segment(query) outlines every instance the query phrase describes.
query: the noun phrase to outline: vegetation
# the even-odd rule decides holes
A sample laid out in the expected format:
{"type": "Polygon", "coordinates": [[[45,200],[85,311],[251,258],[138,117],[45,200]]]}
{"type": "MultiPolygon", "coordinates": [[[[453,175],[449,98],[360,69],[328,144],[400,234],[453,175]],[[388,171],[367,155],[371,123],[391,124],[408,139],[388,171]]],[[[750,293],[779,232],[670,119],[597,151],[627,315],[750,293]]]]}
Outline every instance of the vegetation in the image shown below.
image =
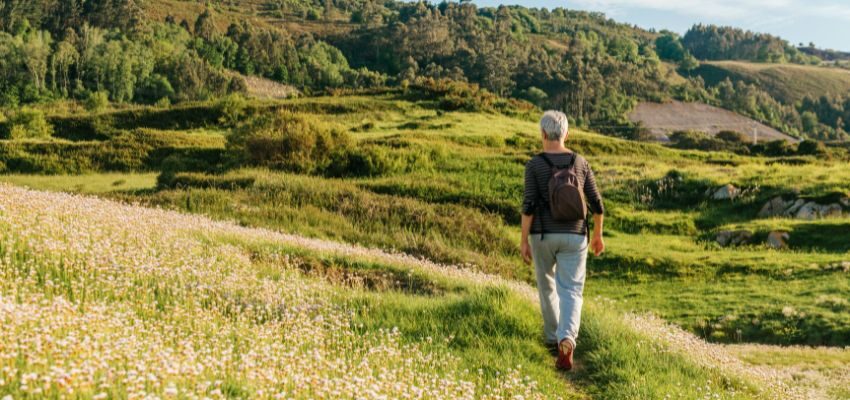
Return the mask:
{"type": "MultiPolygon", "coordinates": [[[[83,1],[70,5],[50,0],[4,7],[0,51],[4,72],[0,79],[0,103],[11,107],[61,98],[78,99],[95,112],[102,109],[104,93],[110,101],[160,105],[213,98],[246,91],[246,82],[232,71],[269,78],[312,93],[343,88],[407,87],[416,81],[446,79],[479,85],[495,98],[510,97],[527,100],[540,107],[563,109],[578,125],[623,137],[632,137],[635,128],[626,116],[638,101],[662,101],[671,99],[708,102],[754,118],[792,135],[823,140],[842,139],[849,127],[843,97],[821,97],[821,90],[805,90],[810,100],[800,105],[743,77],[730,75],[730,81],[713,79],[699,60],[731,59],[764,62],[811,64],[818,61],[780,38],[724,27],[695,25],[683,38],[666,31],[656,33],[613,22],[601,14],[560,9],[549,10],[520,7],[478,8],[474,4],[445,2],[440,4],[394,2],[359,4],[338,1],[327,4],[271,2],[257,15],[248,4],[225,7],[210,5],[195,14],[179,12],[165,0],[155,0],[141,8],[132,0],[111,2],[83,1]],[[249,23],[249,17],[264,21],[285,16],[298,29],[284,30],[270,23],[249,23]]],[[[446,107],[467,107],[447,97],[446,107]]]]}

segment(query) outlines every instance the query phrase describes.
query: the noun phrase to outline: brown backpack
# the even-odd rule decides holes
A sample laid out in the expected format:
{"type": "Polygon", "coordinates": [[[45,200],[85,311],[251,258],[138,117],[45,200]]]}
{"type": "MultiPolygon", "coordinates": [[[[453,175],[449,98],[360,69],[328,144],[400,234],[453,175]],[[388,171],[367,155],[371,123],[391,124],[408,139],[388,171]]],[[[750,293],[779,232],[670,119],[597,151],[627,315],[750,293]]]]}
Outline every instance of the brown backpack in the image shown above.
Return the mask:
{"type": "Polygon", "coordinates": [[[583,189],[578,178],[575,167],[575,163],[577,156],[574,152],[572,158],[569,164],[565,166],[555,166],[545,153],[539,154],[552,170],[551,177],[548,184],[548,199],[544,199],[549,205],[553,219],[559,222],[564,222],[586,220],[587,212],[587,205],[583,189]]]}

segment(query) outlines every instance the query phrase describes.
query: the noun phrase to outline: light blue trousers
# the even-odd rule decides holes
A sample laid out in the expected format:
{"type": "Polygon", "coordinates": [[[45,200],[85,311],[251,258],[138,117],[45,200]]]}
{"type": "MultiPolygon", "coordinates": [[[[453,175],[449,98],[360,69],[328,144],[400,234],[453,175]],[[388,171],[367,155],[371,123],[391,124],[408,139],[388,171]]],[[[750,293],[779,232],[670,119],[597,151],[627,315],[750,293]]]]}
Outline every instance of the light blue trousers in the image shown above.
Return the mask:
{"type": "Polygon", "coordinates": [[[556,233],[547,233],[541,241],[540,234],[530,234],[531,246],[544,325],[545,341],[558,343],[567,338],[575,346],[579,331],[585,279],[587,252],[587,239],[585,235],[556,233]]]}

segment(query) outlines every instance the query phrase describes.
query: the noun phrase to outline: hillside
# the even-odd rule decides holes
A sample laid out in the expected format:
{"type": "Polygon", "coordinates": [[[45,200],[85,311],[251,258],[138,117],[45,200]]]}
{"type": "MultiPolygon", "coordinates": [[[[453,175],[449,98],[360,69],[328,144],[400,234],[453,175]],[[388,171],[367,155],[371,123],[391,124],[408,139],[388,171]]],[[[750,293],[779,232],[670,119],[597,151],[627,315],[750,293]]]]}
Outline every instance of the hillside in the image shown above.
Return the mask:
{"type": "Polygon", "coordinates": [[[2,370],[0,393],[18,396],[71,394],[95,398],[145,395],[226,397],[236,394],[250,397],[277,394],[298,398],[324,397],[353,398],[359,395],[428,398],[585,398],[587,393],[602,398],[668,395],[683,399],[706,391],[721,398],[803,398],[804,393],[784,385],[777,370],[748,367],[720,347],[703,344],[691,336],[652,319],[636,317],[620,322],[601,306],[589,305],[588,349],[581,354],[587,378],[610,375],[613,370],[642,379],[645,387],[629,389],[629,381],[614,377],[586,388],[582,379],[568,382],[540,365],[542,348],[527,338],[506,336],[500,341],[491,336],[482,344],[469,335],[495,323],[509,329],[523,313],[536,312],[529,304],[537,298],[532,288],[522,284],[371,249],[247,228],[169,212],[122,205],[91,198],[36,192],[0,185],[0,225],[4,228],[1,266],[0,319],[3,323],[0,346],[15,344],[15,352],[0,354],[0,366],[16,365],[15,375],[2,370]],[[437,311],[461,324],[425,331],[425,313],[437,311]],[[485,367],[470,357],[487,349],[481,356],[500,362],[476,373],[464,368],[485,367]],[[120,384],[89,386],[105,375],[127,376],[120,384]],[[407,284],[393,287],[392,274],[407,276],[407,284]],[[623,352],[624,340],[648,345],[623,352]],[[51,351],[49,343],[62,343],[61,357],[51,351]],[[80,235],[92,239],[88,245],[72,241],[80,235]],[[456,315],[450,309],[456,307],[477,307],[456,315]],[[619,357],[628,357],[630,366],[615,364],[619,357]],[[45,384],[27,386],[35,380],[45,384]]]}
{"type": "Polygon", "coordinates": [[[736,61],[712,61],[704,63],[693,72],[702,77],[708,86],[714,86],[728,78],[734,81],[742,81],[755,84],[786,104],[792,104],[808,96],[815,98],[822,96],[847,96],[850,92],[850,70],[839,68],[783,64],[752,63],[736,61]]]}
{"type": "Polygon", "coordinates": [[[733,131],[746,135],[750,142],[756,139],[760,142],[779,140],[794,142],[798,140],[761,123],[727,110],[700,103],[686,103],[674,101],[666,103],[653,103],[645,102],[639,103],[628,116],[633,122],[640,123],[645,127],[659,140],[664,142],[669,141],[668,135],[674,132],[692,130],[714,135],[722,131],[733,131]]]}

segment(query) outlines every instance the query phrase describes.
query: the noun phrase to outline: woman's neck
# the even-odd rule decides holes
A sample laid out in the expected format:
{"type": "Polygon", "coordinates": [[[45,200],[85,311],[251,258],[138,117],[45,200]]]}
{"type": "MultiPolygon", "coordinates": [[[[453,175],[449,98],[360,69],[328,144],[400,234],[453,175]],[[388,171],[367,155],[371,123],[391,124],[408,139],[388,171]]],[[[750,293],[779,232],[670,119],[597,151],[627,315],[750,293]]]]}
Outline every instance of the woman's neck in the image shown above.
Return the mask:
{"type": "Polygon", "coordinates": [[[545,140],[543,144],[543,151],[547,153],[565,153],[570,151],[564,146],[563,142],[557,141],[551,141],[545,140]]]}

